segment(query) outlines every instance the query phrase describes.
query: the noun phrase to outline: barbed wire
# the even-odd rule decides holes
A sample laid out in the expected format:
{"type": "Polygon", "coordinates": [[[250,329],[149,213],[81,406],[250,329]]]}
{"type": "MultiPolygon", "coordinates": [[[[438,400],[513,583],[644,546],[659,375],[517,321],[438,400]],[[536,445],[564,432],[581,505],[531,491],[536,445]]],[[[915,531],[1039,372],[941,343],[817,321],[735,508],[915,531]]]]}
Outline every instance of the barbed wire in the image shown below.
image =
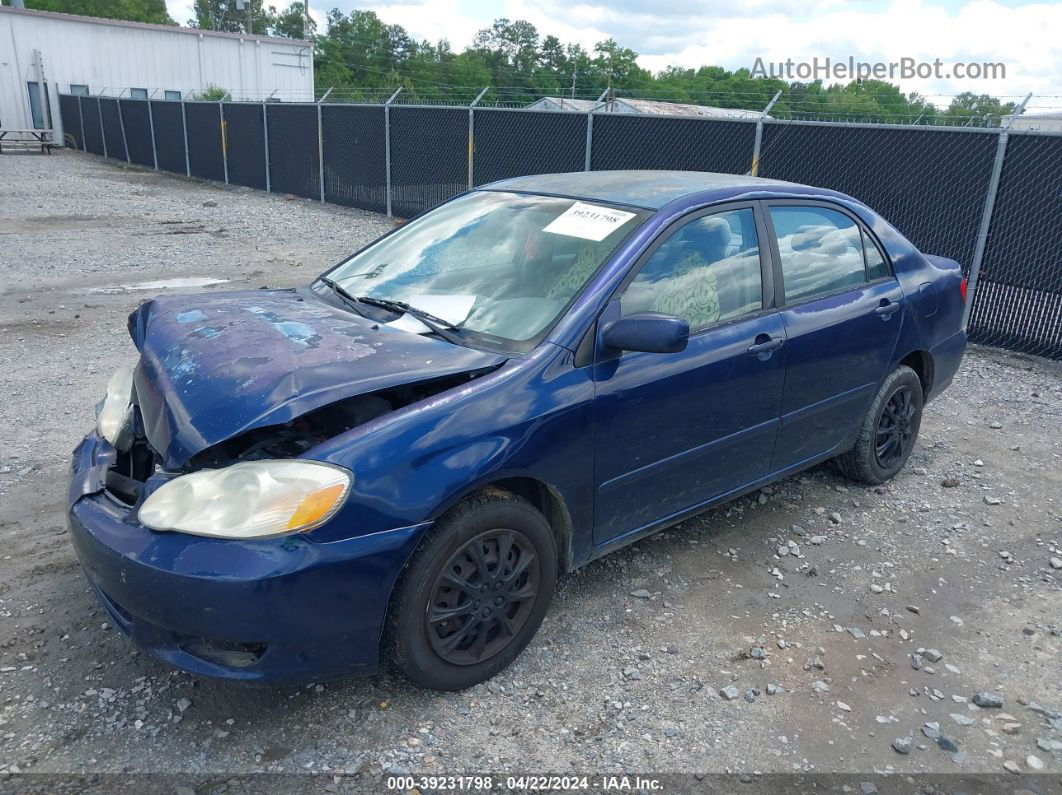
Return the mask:
{"type": "MultiPolygon", "coordinates": [[[[916,108],[904,113],[891,112],[886,108],[845,108],[829,107],[827,98],[814,97],[789,97],[786,105],[777,105],[771,112],[772,120],[815,121],[933,126],[997,127],[1007,115],[1008,109],[960,112],[928,105],[923,111],[916,108]]],[[[234,102],[328,103],[381,104],[392,98],[399,86],[343,86],[330,89],[279,88],[274,90],[226,90],[223,101],[234,102]]],[[[592,103],[596,113],[617,112],[607,101],[597,106],[601,91],[577,91],[574,97],[565,92],[544,96],[532,88],[516,86],[490,86],[477,106],[487,108],[526,109],[545,98],[556,100],[560,106],[550,110],[569,112],[586,112],[586,107],[563,107],[563,102],[573,100],[592,103]]],[[[466,107],[479,95],[483,87],[451,87],[430,84],[404,87],[392,101],[399,105],[433,105],[443,107],[466,107]]],[[[645,100],[656,102],[759,112],[757,107],[734,108],[723,105],[708,106],[690,102],[682,102],[686,98],[640,96],[633,92],[613,92],[612,100],[645,100]]],[[[168,92],[178,91],[184,101],[222,101],[216,93],[204,98],[202,89],[153,88],[145,90],[153,101],[164,101],[168,92]]],[[[1062,103],[1029,105],[1025,115],[1038,115],[1062,112],[1062,103]]],[[[130,88],[104,88],[97,95],[114,98],[130,98],[130,88]]],[[[1036,96],[1038,102],[1062,97],[1059,93],[1036,96]]],[[[700,116],[695,110],[685,114],[680,110],[663,115],[700,116]]],[[[704,95],[735,96],[706,91],[704,95]]],[[[644,115],[656,115],[649,109],[644,115]]]]}

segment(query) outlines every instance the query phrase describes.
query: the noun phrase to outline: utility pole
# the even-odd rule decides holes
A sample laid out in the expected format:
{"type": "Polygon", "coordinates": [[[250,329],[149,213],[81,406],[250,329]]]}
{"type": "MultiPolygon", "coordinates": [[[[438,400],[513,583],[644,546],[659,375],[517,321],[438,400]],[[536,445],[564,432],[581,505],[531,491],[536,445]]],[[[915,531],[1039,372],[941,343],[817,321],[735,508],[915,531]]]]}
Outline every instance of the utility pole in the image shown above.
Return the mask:
{"type": "Polygon", "coordinates": [[[246,35],[253,35],[253,4],[254,0],[236,0],[236,6],[237,10],[246,10],[246,35]]]}
{"type": "Polygon", "coordinates": [[[38,88],[38,101],[41,118],[41,125],[43,129],[51,129],[52,125],[50,104],[47,95],[42,54],[40,50],[34,49],[32,54],[36,77],[36,81],[38,88]]]}
{"type": "Polygon", "coordinates": [[[571,98],[574,99],[575,97],[576,86],[577,68],[576,66],[573,66],[573,70],[571,90],[571,98]]]}
{"type": "Polygon", "coordinates": [[[309,0],[304,0],[304,13],[303,36],[304,40],[309,40],[309,25],[310,21],[309,10],[309,0]]]}

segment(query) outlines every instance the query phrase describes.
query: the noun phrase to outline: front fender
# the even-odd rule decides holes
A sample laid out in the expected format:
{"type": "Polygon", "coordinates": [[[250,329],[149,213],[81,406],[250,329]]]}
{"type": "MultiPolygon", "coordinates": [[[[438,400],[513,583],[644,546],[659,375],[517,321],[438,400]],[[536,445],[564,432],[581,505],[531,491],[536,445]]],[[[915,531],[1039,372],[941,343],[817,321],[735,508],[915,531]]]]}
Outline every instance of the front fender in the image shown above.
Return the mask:
{"type": "Polygon", "coordinates": [[[356,474],[349,501],[330,522],[312,532],[316,539],[328,541],[415,524],[433,519],[477,486],[510,477],[531,477],[557,490],[571,516],[574,528],[590,527],[592,519],[593,467],[593,385],[587,368],[574,368],[570,351],[547,342],[531,356],[459,388],[445,392],[347,432],[306,453],[305,457],[345,466],[356,474]]]}

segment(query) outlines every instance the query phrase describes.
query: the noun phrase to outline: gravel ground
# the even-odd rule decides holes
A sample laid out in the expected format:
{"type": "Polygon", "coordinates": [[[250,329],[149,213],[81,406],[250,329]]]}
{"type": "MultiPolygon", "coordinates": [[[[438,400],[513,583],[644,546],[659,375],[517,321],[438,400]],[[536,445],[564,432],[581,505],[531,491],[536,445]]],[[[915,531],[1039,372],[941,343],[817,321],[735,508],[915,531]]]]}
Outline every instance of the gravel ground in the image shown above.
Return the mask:
{"type": "Polygon", "coordinates": [[[318,783],[379,782],[380,773],[668,771],[695,773],[1000,773],[1016,786],[1042,769],[1056,787],[1062,767],[1062,369],[1054,362],[971,348],[953,387],[927,409],[919,443],[905,471],[886,487],[862,488],[825,466],[802,474],[596,562],[566,578],[539,635],[516,664],[488,684],[447,696],[414,689],[388,675],[273,690],[239,688],[178,673],[139,653],[112,628],[87,589],[66,535],[63,513],[68,454],[86,429],[110,372],[134,356],[124,318],[139,301],[165,288],[140,283],[176,278],[229,280],[205,289],[294,285],[390,227],[382,216],[170,177],[62,154],[0,158],[0,530],[3,540],[0,601],[0,773],[184,773],[194,781],[256,771],[319,773],[318,783]]]}

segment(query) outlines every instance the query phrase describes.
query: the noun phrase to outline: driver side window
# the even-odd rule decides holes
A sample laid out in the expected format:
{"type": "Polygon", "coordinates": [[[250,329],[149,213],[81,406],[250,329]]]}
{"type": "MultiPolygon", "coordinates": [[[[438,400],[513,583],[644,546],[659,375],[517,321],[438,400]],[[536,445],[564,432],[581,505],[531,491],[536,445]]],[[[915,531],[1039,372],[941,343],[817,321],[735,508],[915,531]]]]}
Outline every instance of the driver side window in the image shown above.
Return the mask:
{"type": "Polygon", "coordinates": [[[760,257],[753,209],[741,209],[701,217],[689,222],[673,232],[647,261],[621,297],[621,309],[623,316],[646,311],[659,312],[685,318],[689,324],[691,333],[715,324],[757,311],[762,307],[760,257]]]}

